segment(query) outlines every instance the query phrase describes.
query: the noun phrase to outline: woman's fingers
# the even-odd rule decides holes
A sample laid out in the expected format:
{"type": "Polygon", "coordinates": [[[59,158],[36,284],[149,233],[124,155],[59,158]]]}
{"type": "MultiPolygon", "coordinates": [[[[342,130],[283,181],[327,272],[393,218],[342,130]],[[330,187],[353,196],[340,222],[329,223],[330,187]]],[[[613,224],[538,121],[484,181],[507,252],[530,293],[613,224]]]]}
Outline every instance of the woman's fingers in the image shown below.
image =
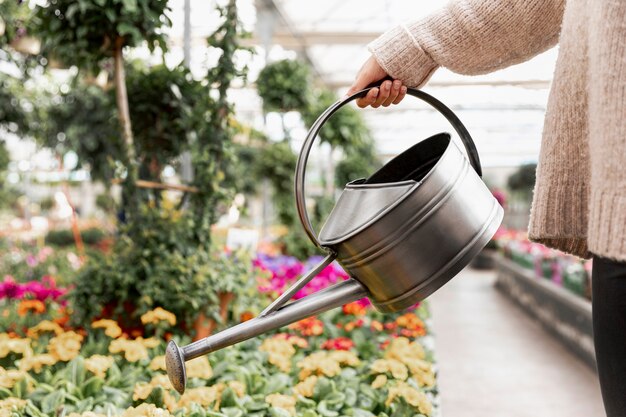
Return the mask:
{"type": "Polygon", "coordinates": [[[400,89],[400,92],[396,98],[392,103],[393,105],[398,104],[403,100],[406,95],[407,91],[407,87],[406,86],[402,86],[400,89]]]}
{"type": "Polygon", "coordinates": [[[375,101],[370,105],[374,108],[379,108],[382,104],[386,102],[390,95],[392,90],[392,82],[388,80],[383,82],[379,88],[380,92],[379,90],[378,96],[375,101]]]}
{"type": "Polygon", "coordinates": [[[377,99],[379,92],[379,88],[372,88],[367,94],[367,95],[361,98],[356,101],[357,105],[361,108],[364,108],[368,106],[373,104],[377,99]]]}
{"type": "Polygon", "coordinates": [[[382,103],[382,107],[387,107],[393,103],[397,98],[400,94],[400,90],[402,86],[402,82],[398,80],[394,80],[390,89],[390,93],[386,100],[382,103]]]}

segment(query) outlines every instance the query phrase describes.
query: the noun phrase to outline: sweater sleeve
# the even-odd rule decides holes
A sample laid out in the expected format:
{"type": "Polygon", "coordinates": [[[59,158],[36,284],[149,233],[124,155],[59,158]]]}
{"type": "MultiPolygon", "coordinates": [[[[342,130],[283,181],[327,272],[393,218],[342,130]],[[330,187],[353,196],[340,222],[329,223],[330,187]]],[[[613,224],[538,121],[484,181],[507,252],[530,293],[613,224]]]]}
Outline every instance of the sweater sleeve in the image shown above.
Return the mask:
{"type": "Polygon", "coordinates": [[[441,66],[458,73],[468,75],[479,75],[522,62],[550,48],[558,42],[565,0],[455,0],[437,12],[423,19],[395,27],[369,44],[368,48],[383,69],[391,76],[401,80],[410,86],[421,86],[427,81],[435,70],[441,66]]]}

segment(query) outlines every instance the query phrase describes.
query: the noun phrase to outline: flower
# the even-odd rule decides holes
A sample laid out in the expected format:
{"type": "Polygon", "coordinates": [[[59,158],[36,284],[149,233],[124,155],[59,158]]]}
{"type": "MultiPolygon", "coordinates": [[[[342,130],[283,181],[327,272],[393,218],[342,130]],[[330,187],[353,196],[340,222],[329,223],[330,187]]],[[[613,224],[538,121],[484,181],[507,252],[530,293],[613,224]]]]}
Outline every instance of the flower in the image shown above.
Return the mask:
{"type": "Polygon", "coordinates": [[[371,323],[371,329],[374,331],[380,332],[384,330],[384,327],[382,323],[376,320],[372,320],[371,323]]]}
{"type": "Polygon", "coordinates": [[[382,387],[386,384],[388,380],[386,375],[382,374],[378,374],[380,375],[377,375],[373,382],[371,383],[371,387],[375,389],[378,389],[382,387]]]}
{"type": "Polygon", "coordinates": [[[136,407],[130,407],[123,412],[122,417],[172,417],[169,411],[164,409],[158,408],[153,404],[149,403],[143,403],[136,407]]]}
{"type": "Polygon", "coordinates": [[[207,356],[203,356],[189,361],[186,365],[186,373],[189,378],[193,378],[193,377],[206,379],[211,378],[213,374],[212,369],[208,360],[207,356]]]}
{"type": "Polygon", "coordinates": [[[395,359],[378,359],[371,364],[370,368],[373,373],[378,374],[390,373],[395,379],[404,380],[408,379],[408,370],[405,364],[395,359]]]}
{"type": "Polygon", "coordinates": [[[0,401],[0,417],[6,417],[18,415],[22,415],[22,411],[27,404],[27,400],[20,399],[18,398],[10,397],[0,401]]]}
{"type": "Polygon", "coordinates": [[[92,373],[98,377],[104,379],[106,376],[106,371],[112,366],[114,362],[114,358],[109,356],[99,355],[93,355],[85,360],[85,368],[92,373]]]}
{"type": "Polygon", "coordinates": [[[273,407],[281,408],[287,410],[291,415],[295,415],[296,411],[295,409],[296,401],[294,397],[276,393],[269,395],[265,397],[265,401],[273,407]]]}
{"type": "Polygon", "coordinates": [[[140,340],[116,339],[110,342],[109,349],[109,353],[124,353],[125,359],[129,362],[136,362],[140,360],[147,359],[149,358],[147,349],[141,339],[140,340]]]}
{"type": "Polygon", "coordinates": [[[240,322],[244,322],[252,319],[253,317],[254,319],[254,315],[253,313],[249,311],[246,311],[240,314],[240,322]]]}
{"type": "Polygon", "coordinates": [[[30,338],[37,339],[41,333],[52,332],[56,335],[60,335],[63,331],[62,327],[58,324],[49,320],[42,320],[35,326],[28,329],[27,333],[30,338]]]}
{"type": "Polygon", "coordinates": [[[418,390],[403,382],[399,382],[397,385],[389,388],[388,397],[386,401],[386,405],[389,406],[395,398],[401,397],[405,399],[407,403],[417,409],[421,413],[427,416],[430,416],[432,412],[432,405],[425,393],[421,392],[418,390]]]}
{"type": "Polygon", "coordinates": [[[32,349],[30,345],[30,339],[11,338],[8,334],[4,333],[0,333],[0,358],[6,357],[11,353],[17,353],[22,355],[22,357],[27,357],[32,355],[33,353],[32,349]]]}
{"type": "Polygon", "coordinates": [[[269,338],[264,340],[258,350],[268,353],[268,361],[284,372],[289,372],[291,368],[291,358],[296,352],[296,351],[292,344],[288,340],[279,338],[269,338]]]}
{"type": "Polygon", "coordinates": [[[113,320],[107,319],[102,319],[92,322],[91,326],[96,329],[101,328],[105,329],[104,333],[111,338],[115,339],[122,335],[122,331],[117,322],[113,320]]]}
{"type": "Polygon", "coordinates": [[[32,311],[33,313],[38,314],[44,313],[46,310],[46,306],[42,301],[38,300],[23,300],[19,303],[17,311],[19,316],[22,317],[32,311]]]}
{"type": "Polygon", "coordinates": [[[51,366],[57,363],[58,361],[55,357],[50,354],[39,354],[35,355],[26,357],[21,360],[19,366],[20,370],[27,372],[33,370],[37,373],[41,371],[44,366],[51,366]]]}
{"type": "Polygon", "coordinates": [[[157,356],[152,359],[149,366],[151,370],[156,371],[162,370],[166,370],[166,366],[165,357],[164,355],[159,355],[161,356],[157,356]]]}
{"type": "Polygon", "coordinates": [[[134,339],[145,347],[149,349],[155,348],[161,344],[161,341],[157,339],[152,337],[145,339],[141,337],[134,339]]]}
{"type": "Polygon", "coordinates": [[[79,355],[83,336],[73,331],[69,331],[52,338],[48,344],[48,351],[54,358],[60,361],[69,361],[79,355]]]}
{"type": "Polygon", "coordinates": [[[184,393],[178,401],[178,407],[182,408],[189,407],[194,403],[207,408],[216,402],[221,394],[221,391],[217,385],[209,387],[187,388],[184,393]]]}
{"type": "Polygon", "coordinates": [[[1,367],[0,368],[0,387],[5,388],[12,389],[16,382],[17,382],[27,377],[27,372],[20,370],[7,370],[1,367]]]}
{"type": "Polygon", "coordinates": [[[337,337],[339,338],[329,339],[322,343],[321,348],[328,350],[350,350],[354,345],[353,341],[346,337],[337,337]]]}
{"type": "Polygon", "coordinates": [[[304,319],[290,325],[289,324],[289,328],[297,330],[304,336],[315,336],[323,334],[323,323],[315,317],[310,317],[305,319],[304,319]]]}
{"type": "Polygon", "coordinates": [[[158,307],[153,310],[149,311],[141,316],[141,320],[142,324],[152,324],[156,325],[163,321],[168,323],[173,327],[176,323],[176,318],[174,314],[160,307],[158,307]]]}
{"type": "Polygon", "coordinates": [[[424,336],[426,333],[426,328],[424,323],[415,313],[409,312],[397,318],[395,322],[398,326],[403,328],[400,332],[401,335],[407,337],[412,337],[412,338],[424,336]]]}
{"type": "Polygon", "coordinates": [[[294,386],[293,391],[296,394],[301,395],[305,397],[313,397],[314,388],[317,382],[318,376],[312,375],[305,378],[305,379],[294,386]]]}
{"type": "Polygon", "coordinates": [[[342,308],[343,313],[349,315],[362,316],[366,314],[367,310],[366,311],[366,306],[359,302],[360,301],[356,301],[345,305],[342,308]]]}
{"type": "Polygon", "coordinates": [[[283,339],[287,340],[289,342],[294,346],[296,346],[302,348],[307,348],[309,345],[308,341],[305,339],[296,335],[291,334],[287,333],[279,333],[275,335],[274,334],[274,338],[283,339]]]}
{"type": "Polygon", "coordinates": [[[311,354],[299,361],[297,365],[301,370],[299,374],[300,381],[311,375],[324,375],[330,377],[338,375],[341,371],[341,365],[348,366],[357,366],[360,362],[358,358],[353,352],[345,351],[335,351],[329,352],[323,351],[319,351],[311,354]]]}
{"type": "Polygon", "coordinates": [[[399,337],[392,340],[389,344],[384,354],[385,358],[392,359],[396,359],[404,363],[410,363],[410,361],[417,359],[425,360],[425,352],[422,346],[416,341],[410,342],[406,337],[399,337]]]}
{"type": "Polygon", "coordinates": [[[359,328],[363,326],[364,322],[364,320],[362,319],[357,319],[359,320],[348,322],[344,327],[344,329],[349,332],[350,332],[356,328],[359,328]]]}

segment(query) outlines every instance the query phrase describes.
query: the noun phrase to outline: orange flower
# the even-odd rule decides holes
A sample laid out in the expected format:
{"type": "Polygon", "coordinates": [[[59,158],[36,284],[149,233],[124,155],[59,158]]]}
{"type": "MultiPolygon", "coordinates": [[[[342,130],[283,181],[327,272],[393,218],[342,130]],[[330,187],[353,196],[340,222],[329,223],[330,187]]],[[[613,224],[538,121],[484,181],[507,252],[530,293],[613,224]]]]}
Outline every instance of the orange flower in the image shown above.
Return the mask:
{"type": "Polygon", "coordinates": [[[38,314],[44,313],[46,310],[45,304],[39,300],[22,300],[18,306],[18,315],[21,317],[25,316],[28,313],[32,311],[33,313],[38,314]]]}
{"type": "Polygon", "coordinates": [[[240,322],[244,322],[252,319],[253,317],[254,319],[254,315],[253,313],[249,311],[244,311],[240,316],[240,322]]]}
{"type": "Polygon", "coordinates": [[[294,329],[299,331],[304,336],[315,336],[323,334],[323,323],[315,317],[311,317],[299,321],[289,326],[290,329],[294,329]]]}
{"type": "Polygon", "coordinates": [[[53,321],[62,327],[65,327],[68,322],[70,318],[70,317],[67,311],[66,307],[60,307],[59,312],[58,310],[59,316],[60,317],[55,318],[53,321]]]}
{"type": "Polygon", "coordinates": [[[350,350],[354,345],[353,341],[346,337],[337,337],[339,338],[329,339],[322,343],[321,348],[327,350],[350,350]]]}
{"type": "Polygon", "coordinates": [[[362,319],[357,319],[359,320],[348,322],[344,327],[344,329],[349,332],[356,328],[359,328],[363,326],[364,322],[362,319]]]}
{"type": "Polygon", "coordinates": [[[357,301],[358,302],[354,302],[344,305],[342,309],[344,314],[359,316],[362,316],[366,314],[366,307],[357,301]]]}
{"type": "Polygon", "coordinates": [[[376,320],[372,320],[371,324],[371,328],[373,331],[377,331],[380,332],[384,330],[384,327],[382,323],[376,320]]]}
{"type": "Polygon", "coordinates": [[[424,323],[418,316],[413,313],[406,313],[396,319],[396,324],[400,327],[404,327],[400,331],[400,335],[407,337],[418,337],[426,335],[426,328],[424,323]]]}

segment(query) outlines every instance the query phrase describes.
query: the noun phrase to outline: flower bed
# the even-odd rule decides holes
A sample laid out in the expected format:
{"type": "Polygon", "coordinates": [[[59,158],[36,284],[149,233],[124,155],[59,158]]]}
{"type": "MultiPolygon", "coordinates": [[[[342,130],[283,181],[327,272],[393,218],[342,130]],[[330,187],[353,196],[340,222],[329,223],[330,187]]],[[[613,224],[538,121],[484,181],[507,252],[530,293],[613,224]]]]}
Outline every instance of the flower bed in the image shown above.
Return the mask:
{"type": "Polygon", "coordinates": [[[500,230],[496,237],[497,245],[506,258],[527,269],[533,270],[537,276],[547,279],[581,297],[591,299],[591,261],[585,261],[579,258],[546,247],[540,244],[529,241],[525,232],[510,230],[500,230]]]}
{"type": "MultiPolygon", "coordinates": [[[[436,414],[436,383],[432,354],[428,348],[427,307],[423,304],[403,313],[382,315],[371,308],[365,299],[316,317],[306,319],[275,332],[191,361],[188,365],[188,389],[182,396],[173,390],[164,372],[165,339],[175,337],[179,344],[190,343],[186,337],[172,336],[176,323],[175,317],[160,307],[143,315],[141,320],[145,327],[141,336],[125,333],[115,321],[105,319],[96,321],[79,328],[69,328],[66,314],[56,312],[64,302],[51,296],[39,300],[34,292],[21,292],[21,296],[0,298],[0,327],[11,330],[0,334],[0,416],[28,416],[93,417],[97,415],[116,416],[179,416],[274,417],[303,416],[307,417],[430,416],[436,414]],[[41,302],[39,308],[17,310],[25,301],[41,302]]],[[[267,271],[259,285],[260,291],[269,295],[264,302],[282,291],[306,266],[291,258],[259,257],[255,265],[267,271]]],[[[345,272],[332,264],[296,296],[300,297],[345,278],[345,272]]]]}

